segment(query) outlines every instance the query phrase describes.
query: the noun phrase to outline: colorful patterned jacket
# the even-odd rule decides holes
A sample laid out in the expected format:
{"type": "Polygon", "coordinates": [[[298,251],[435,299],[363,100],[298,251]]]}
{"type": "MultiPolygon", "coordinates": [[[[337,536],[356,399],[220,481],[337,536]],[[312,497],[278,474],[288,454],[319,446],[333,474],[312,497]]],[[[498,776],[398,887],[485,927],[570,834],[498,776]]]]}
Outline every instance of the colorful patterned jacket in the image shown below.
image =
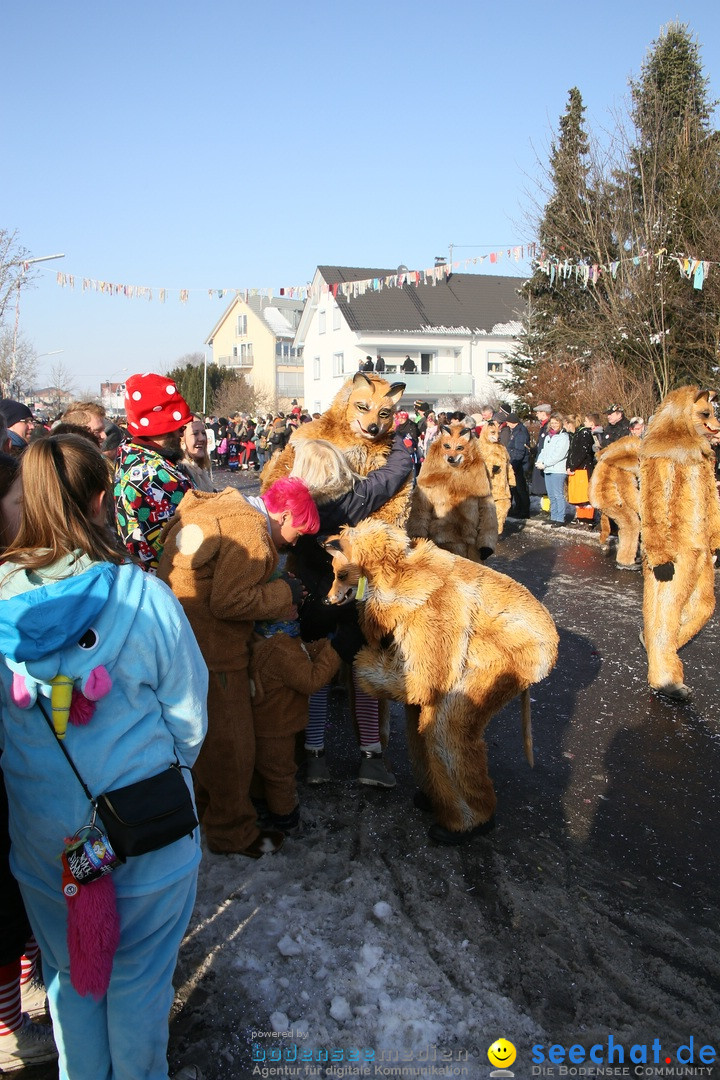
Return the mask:
{"type": "Polygon", "coordinates": [[[156,573],[162,548],[160,537],[164,524],[172,517],[185,494],[193,485],[181,468],[171,463],[157,451],[145,446],[131,442],[124,442],[117,450],[114,491],[117,529],[127,549],[140,559],[143,569],[151,573],[156,573]]]}

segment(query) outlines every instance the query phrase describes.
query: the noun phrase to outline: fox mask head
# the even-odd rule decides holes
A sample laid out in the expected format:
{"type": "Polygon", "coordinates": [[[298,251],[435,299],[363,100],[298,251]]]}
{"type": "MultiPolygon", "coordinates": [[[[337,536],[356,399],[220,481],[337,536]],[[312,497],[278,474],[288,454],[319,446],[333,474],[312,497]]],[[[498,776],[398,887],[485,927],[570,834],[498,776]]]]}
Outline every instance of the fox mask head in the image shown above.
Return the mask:
{"type": "Polygon", "coordinates": [[[461,421],[454,421],[451,425],[442,427],[440,436],[430,445],[433,452],[433,459],[442,458],[449,467],[456,468],[461,467],[466,463],[477,460],[478,454],[478,444],[474,428],[465,426],[461,421]]]}
{"type": "Polygon", "coordinates": [[[701,390],[696,397],[692,407],[692,421],[696,431],[701,435],[708,438],[715,438],[720,436],[720,421],[718,417],[718,395],[715,391],[701,390]]]}
{"type": "Polygon", "coordinates": [[[495,420],[490,420],[484,424],[481,435],[481,440],[491,443],[499,443],[499,425],[495,420]]]}
{"type": "Polygon", "coordinates": [[[356,599],[362,599],[362,595],[358,596],[358,591],[362,577],[361,569],[358,564],[352,562],[350,556],[344,548],[348,546],[341,537],[335,536],[328,539],[323,545],[325,551],[332,557],[333,582],[324,602],[333,605],[341,605],[352,602],[356,599]]]}
{"type": "Polygon", "coordinates": [[[405,389],[405,383],[389,383],[382,379],[370,377],[362,372],[358,372],[354,377],[346,408],[346,419],[349,427],[354,435],[364,440],[376,441],[382,439],[392,428],[395,409],[405,389]]]}

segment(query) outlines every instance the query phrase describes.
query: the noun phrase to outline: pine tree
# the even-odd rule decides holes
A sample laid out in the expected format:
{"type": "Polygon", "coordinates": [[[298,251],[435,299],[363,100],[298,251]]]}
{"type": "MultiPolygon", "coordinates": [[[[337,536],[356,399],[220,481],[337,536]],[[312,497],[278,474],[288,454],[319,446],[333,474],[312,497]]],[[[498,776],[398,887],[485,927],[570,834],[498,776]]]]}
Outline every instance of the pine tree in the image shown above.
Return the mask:
{"type": "Polygon", "coordinates": [[[657,400],[682,382],[711,383],[716,376],[720,337],[720,272],[715,268],[720,248],[720,136],[710,123],[715,104],[709,100],[698,47],[686,25],[671,23],[651,45],[638,78],[630,81],[631,110],[603,164],[598,144],[585,134],[581,93],[573,88],[547,168],[550,194],[537,228],[540,253],[554,264],[590,265],[601,268],[588,287],[556,270],[552,281],[536,266],[524,289],[528,307],[510,389],[529,402],[550,398],[549,391],[567,367],[567,383],[579,408],[604,407],[596,398],[606,368],[613,368],[613,383],[621,387],[626,373],[627,399],[657,400]],[[701,289],[681,275],[678,264],[686,257],[714,264],[701,289]]]}
{"type": "Polygon", "coordinates": [[[597,262],[597,231],[599,199],[590,181],[589,141],[584,125],[585,108],[579,88],[574,87],[569,91],[566,109],[559,122],[559,135],[552,143],[547,178],[550,194],[537,228],[538,254],[531,277],[520,291],[527,302],[524,320],[524,336],[512,364],[511,390],[522,399],[531,401],[546,397],[549,391],[541,389],[546,381],[554,386],[561,380],[564,367],[573,383],[591,355],[596,299],[577,272],[578,264],[597,262]],[[551,275],[541,268],[549,261],[552,267],[551,275]]]}

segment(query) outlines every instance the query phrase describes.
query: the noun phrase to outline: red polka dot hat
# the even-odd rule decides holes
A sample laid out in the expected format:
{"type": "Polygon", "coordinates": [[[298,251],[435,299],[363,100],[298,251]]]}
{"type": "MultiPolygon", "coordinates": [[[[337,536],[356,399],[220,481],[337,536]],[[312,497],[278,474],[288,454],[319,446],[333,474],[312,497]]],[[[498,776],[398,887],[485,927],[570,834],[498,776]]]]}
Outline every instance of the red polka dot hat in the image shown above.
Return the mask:
{"type": "Polygon", "coordinates": [[[150,373],[132,375],[126,380],[125,403],[128,430],[133,435],[152,437],[173,432],[185,426],[192,418],[192,413],[173,381],[166,376],[150,373]]]}

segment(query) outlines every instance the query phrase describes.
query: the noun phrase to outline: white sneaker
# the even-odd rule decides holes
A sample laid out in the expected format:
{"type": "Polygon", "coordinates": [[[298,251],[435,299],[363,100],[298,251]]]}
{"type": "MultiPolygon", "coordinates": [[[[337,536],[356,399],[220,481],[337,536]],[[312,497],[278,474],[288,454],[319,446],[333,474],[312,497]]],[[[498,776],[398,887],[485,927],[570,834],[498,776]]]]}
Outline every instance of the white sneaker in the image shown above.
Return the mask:
{"type": "Polygon", "coordinates": [[[57,1059],[58,1054],[54,1040],[52,1026],[33,1022],[27,1014],[23,1014],[22,1026],[9,1035],[0,1037],[0,1069],[3,1073],[18,1070],[28,1066],[57,1059]]]}
{"type": "Polygon", "coordinates": [[[22,1010],[32,1018],[46,1015],[47,1011],[46,1005],[47,1001],[46,988],[40,976],[36,973],[29,981],[21,987],[22,1003],[22,1010]]]}

